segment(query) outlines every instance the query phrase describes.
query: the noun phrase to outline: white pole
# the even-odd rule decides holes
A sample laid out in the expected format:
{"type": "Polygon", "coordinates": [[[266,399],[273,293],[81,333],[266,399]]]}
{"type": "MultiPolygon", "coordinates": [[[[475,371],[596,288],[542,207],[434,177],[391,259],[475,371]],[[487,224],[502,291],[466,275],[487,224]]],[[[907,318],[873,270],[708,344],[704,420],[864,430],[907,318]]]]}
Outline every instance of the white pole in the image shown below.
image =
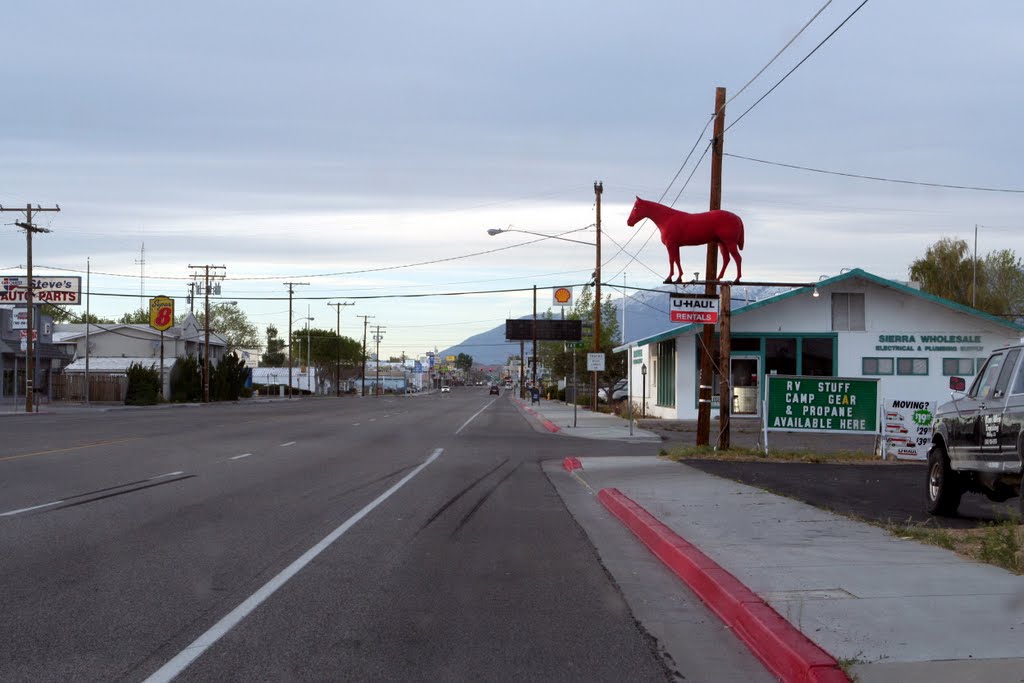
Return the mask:
{"type": "Polygon", "coordinates": [[[85,401],[88,406],[90,400],[90,333],[91,319],[90,315],[91,293],[91,259],[87,258],[87,301],[86,324],[86,343],[85,366],[85,401]]]}

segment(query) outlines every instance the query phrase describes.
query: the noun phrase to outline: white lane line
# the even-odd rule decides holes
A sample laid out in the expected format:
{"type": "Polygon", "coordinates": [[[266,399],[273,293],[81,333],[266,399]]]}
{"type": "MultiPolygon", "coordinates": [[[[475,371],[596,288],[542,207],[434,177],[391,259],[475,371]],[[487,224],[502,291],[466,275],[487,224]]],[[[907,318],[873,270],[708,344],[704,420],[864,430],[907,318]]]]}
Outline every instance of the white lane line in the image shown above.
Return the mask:
{"type": "Polygon", "coordinates": [[[236,455],[238,456],[233,456],[229,459],[234,460],[235,460],[251,456],[253,454],[249,453],[244,453],[246,454],[236,455]]]}
{"type": "Polygon", "coordinates": [[[492,399],[492,400],[466,421],[455,433],[456,436],[474,419],[478,416],[485,410],[493,404],[497,399],[492,399]]]}
{"type": "Polygon", "coordinates": [[[278,589],[357,523],[401,488],[442,454],[443,449],[437,448],[424,462],[342,524],[269,581],[159,669],[146,679],[145,683],[168,683],[183,671],[195,660],[266,600],[278,589]]]}
{"type": "Polygon", "coordinates": [[[352,426],[360,426],[360,423],[352,423],[352,426]]]}
{"type": "Polygon", "coordinates": [[[182,471],[178,471],[159,475],[150,478],[146,481],[149,481],[161,478],[181,475],[185,473],[182,471]]]}
{"type": "Polygon", "coordinates": [[[371,422],[376,421],[377,418],[370,418],[369,421],[371,422]]]}
{"type": "Polygon", "coordinates": [[[11,511],[3,513],[0,513],[0,517],[11,516],[31,511],[64,503],[66,501],[60,500],[57,501],[11,511]]]}
{"type": "Polygon", "coordinates": [[[293,441],[289,441],[291,442],[288,442],[281,444],[281,447],[287,447],[295,444],[297,442],[293,441]]]}

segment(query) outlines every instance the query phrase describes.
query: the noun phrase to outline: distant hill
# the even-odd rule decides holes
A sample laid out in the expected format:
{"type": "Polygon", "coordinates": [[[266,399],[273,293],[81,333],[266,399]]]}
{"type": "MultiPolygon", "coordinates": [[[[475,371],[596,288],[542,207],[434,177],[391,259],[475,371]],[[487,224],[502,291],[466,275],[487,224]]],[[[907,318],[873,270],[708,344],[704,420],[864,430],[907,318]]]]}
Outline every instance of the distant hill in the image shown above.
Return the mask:
{"type": "MultiPolygon", "coordinates": [[[[625,328],[627,341],[641,339],[667,330],[676,325],[669,321],[669,311],[668,292],[676,290],[673,286],[665,285],[654,291],[634,291],[626,297],[626,315],[625,328]]],[[[505,325],[501,324],[495,328],[468,338],[461,343],[439,351],[439,356],[466,354],[472,357],[475,364],[490,365],[503,365],[510,355],[519,355],[519,341],[511,342],[505,340],[505,325]]],[[[748,303],[744,296],[749,296],[749,304],[777,293],[774,289],[761,287],[749,288],[735,286],[732,306],[735,310],[748,303]]],[[[692,293],[703,292],[703,286],[684,287],[681,291],[692,293]]],[[[622,297],[614,300],[621,326],[622,297]]],[[[526,319],[532,318],[532,313],[519,318],[526,319]]],[[[531,343],[527,342],[527,353],[531,343]]]]}

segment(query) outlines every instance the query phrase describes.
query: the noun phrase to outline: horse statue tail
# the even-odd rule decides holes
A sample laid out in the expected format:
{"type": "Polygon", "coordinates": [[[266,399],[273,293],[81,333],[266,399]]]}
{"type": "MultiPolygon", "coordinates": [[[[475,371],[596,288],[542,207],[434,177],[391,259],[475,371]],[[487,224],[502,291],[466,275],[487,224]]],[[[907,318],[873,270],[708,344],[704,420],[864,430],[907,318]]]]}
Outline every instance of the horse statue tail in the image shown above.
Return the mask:
{"type": "Polygon", "coordinates": [[[739,249],[742,250],[744,246],[744,226],[742,220],[738,216],[739,228],[737,244],[739,249]]]}

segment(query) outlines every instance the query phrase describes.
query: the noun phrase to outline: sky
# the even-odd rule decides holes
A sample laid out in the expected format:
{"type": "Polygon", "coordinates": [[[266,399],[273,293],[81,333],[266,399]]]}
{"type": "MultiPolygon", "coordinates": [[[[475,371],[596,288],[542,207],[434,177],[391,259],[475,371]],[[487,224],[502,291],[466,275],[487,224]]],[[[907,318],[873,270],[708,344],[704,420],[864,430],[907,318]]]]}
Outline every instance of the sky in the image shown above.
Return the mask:
{"type": "MultiPolygon", "coordinates": [[[[636,195],[694,213],[709,209],[710,157],[706,155],[716,87],[726,87],[722,206],[745,221],[744,281],[811,282],[855,266],[889,279],[906,280],[909,265],[942,237],[963,239],[981,255],[1003,248],[1024,256],[1024,143],[1021,134],[1024,5],[1014,1],[869,0],[837,31],[862,0],[739,1],[634,0],[630,3],[457,1],[370,3],[314,1],[34,2],[4,7],[0,64],[0,206],[60,206],[60,213],[39,213],[35,223],[52,231],[33,237],[34,273],[90,276],[90,312],[115,319],[156,295],[172,296],[183,313],[194,264],[224,266],[220,301],[236,301],[262,334],[271,323],[284,334],[289,322],[288,282],[295,282],[292,327],[337,327],[336,302],[341,302],[341,333],[361,339],[364,325],[381,327],[380,355],[418,357],[532,312],[535,284],[540,311],[550,307],[552,288],[585,283],[595,268],[595,182],[601,182],[603,292],[621,295],[616,286],[655,288],[667,276],[668,260],[653,223],[625,226],[636,195]],[[857,175],[979,188],[970,190],[876,181],[775,166],[787,164],[857,175]],[[582,244],[512,232],[489,237],[488,228],[510,228],[586,241],[582,244]],[[797,36],[751,84],[747,83],[797,36]]],[[[27,256],[18,213],[0,213],[0,275],[23,275],[27,256]]],[[[688,247],[681,253],[685,272],[703,271],[704,247],[688,247]]]]}

